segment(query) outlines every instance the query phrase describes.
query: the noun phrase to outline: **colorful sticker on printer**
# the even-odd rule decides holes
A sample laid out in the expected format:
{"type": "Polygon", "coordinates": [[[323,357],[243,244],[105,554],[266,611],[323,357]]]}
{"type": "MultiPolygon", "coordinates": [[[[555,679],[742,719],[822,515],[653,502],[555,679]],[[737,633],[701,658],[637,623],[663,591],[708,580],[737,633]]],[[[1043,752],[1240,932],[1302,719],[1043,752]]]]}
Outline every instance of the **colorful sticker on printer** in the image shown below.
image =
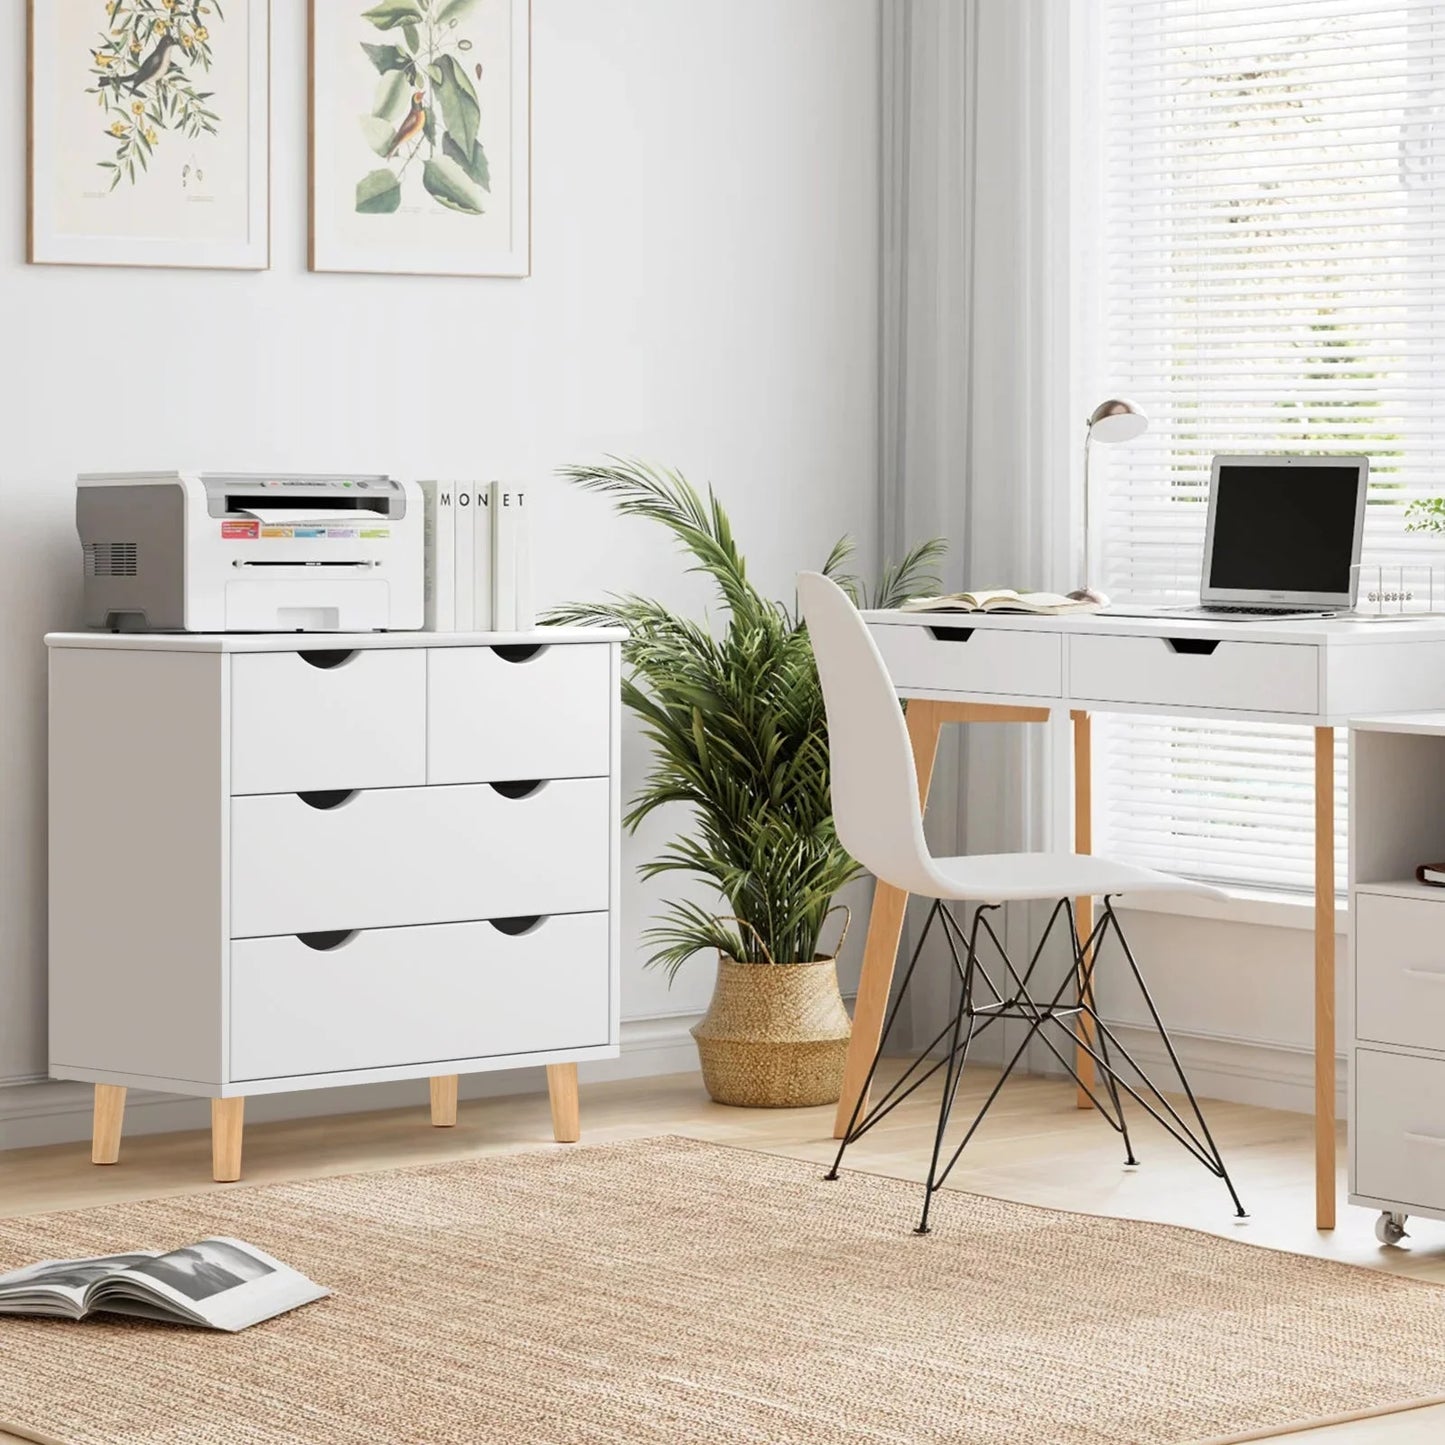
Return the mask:
{"type": "Polygon", "coordinates": [[[293,534],[293,528],[289,526],[263,526],[260,534],[263,539],[290,539],[293,534]]]}
{"type": "Polygon", "coordinates": [[[237,521],[233,520],[223,520],[221,524],[221,534],[223,539],[237,540],[256,539],[260,536],[260,521],[252,520],[237,521]]]}
{"type": "Polygon", "coordinates": [[[297,539],[324,539],[327,534],[327,529],[323,527],[308,527],[298,526],[293,529],[293,536],[297,539]]]}
{"type": "Polygon", "coordinates": [[[326,536],[333,540],[355,540],[358,535],[358,530],[354,527],[333,527],[326,530],[326,536]]]}
{"type": "Polygon", "coordinates": [[[388,539],[390,536],[390,528],[365,528],[360,531],[360,537],[363,539],[388,539]]]}

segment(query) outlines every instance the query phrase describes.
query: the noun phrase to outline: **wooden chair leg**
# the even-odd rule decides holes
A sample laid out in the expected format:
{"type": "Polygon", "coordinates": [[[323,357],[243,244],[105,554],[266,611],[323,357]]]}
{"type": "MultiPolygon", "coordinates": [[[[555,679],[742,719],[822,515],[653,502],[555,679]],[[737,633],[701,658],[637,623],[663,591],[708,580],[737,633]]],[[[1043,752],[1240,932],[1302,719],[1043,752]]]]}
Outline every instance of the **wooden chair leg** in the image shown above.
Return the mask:
{"type": "Polygon", "coordinates": [[[576,1063],[547,1065],[547,1080],[555,1141],[562,1143],[576,1143],[580,1137],[580,1113],[576,1063]]]}
{"type": "Polygon", "coordinates": [[[430,1094],[431,1122],[434,1127],[451,1127],[457,1124],[458,1096],[458,1075],[436,1076],[430,1079],[430,1094]]]}
{"type": "Polygon", "coordinates": [[[216,1182],[235,1182],[241,1178],[244,1107],[244,1097],[211,1100],[213,1177],[216,1182]]]}
{"type": "Polygon", "coordinates": [[[94,1088],[92,1163],[98,1165],[111,1165],[118,1162],[127,1089],[123,1086],[97,1084],[94,1088]]]}

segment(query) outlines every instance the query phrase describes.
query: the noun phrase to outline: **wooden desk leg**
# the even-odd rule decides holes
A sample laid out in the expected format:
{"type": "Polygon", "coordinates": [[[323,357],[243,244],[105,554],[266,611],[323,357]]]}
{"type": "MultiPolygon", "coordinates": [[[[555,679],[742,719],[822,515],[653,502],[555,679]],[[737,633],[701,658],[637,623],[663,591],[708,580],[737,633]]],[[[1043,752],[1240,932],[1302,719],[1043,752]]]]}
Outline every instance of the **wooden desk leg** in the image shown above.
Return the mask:
{"type": "Polygon", "coordinates": [[[112,1165],[118,1162],[127,1089],[123,1086],[98,1084],[94,1086],[92,1163],[98,1165],[112,1165]]]}
{"type": "Polygon", "coordinates": [[[213,1178],[217,1182],[235,1182],[241,1178],[242,1143],[243,1139],[244,1096],[224,1099],[211,1099],[212,1131],[213,1178]]]}
{"type": "Polygon", "coordinates": [[[435,1127],[452,1127],[456,1125],[458,1106],[458,1075],[432,1077],[429,1081],[430,1093],[431,1123],[435,1127]]]}
{"type": "Polygon", "coordinates": [[[547,1079],[554,1134],[554,1139],[560,1143],[576,1143],[580,1137],[580,1110],[578,1089],[577,1068],[575,1062],[547,1065],[547,1079]]]}
{"type": "MultiPolygon", "coordinates": [[[[1092,854],[1092,719],[1087,711],[1072,711],[1074,791],[1074,852],[1084,854],[1092,854]]],[[[1085,1110],[1094,1107],[1088,1091],[1095,1085],[1095,1060],[1084,1044],[1095,1046],[1094,1028],[1091,1020],[1080,1014],[1079,1019],[1080,1044],[1075,1051],[1075,1067],[1082,1085],[1076,1088],[1076,1107],[1085,1110]]],[[[1074,904],[1075,924],[1081,941],[1087,941],[1092,933],[1094,922],[1094,901],[1092,896],[1077,897],[1074,904]]],[[[1093,1005],[1093,987],[1080,969],[1079,983],[1081,1000],[1093,1005]]]]}
{"type": "Polygon", "coordinates": [[[1330,1230],[1336,1225],[1336,1030],[1335,1023],[1336,979],[1335,948],[1336,944],[1334,802],[1334,729],[1327,727],[1315,728],[1315,1132],[1317,1229],[1330,1230]]]}
{"type": "MultiPolygon", "coordinates": [[[[880,1041],[909,893],[879,881],[875,887],[841,1095],[835,1117],[834,1138],[845,1137],[880,1041]]],[[[926,806],[942,721],[940,704],[927,700],[913,699],[908,702],[906,718],[916,771],[921,805],[926,806]]]]}

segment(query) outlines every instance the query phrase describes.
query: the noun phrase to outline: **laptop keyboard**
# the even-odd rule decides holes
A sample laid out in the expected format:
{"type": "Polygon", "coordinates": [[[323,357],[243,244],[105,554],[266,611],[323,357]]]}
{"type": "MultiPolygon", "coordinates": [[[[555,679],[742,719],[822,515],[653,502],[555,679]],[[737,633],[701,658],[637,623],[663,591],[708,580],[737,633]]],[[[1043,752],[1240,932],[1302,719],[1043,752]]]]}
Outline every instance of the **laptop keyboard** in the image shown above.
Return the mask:
{"type": "Polygon", "coordinates": [[[1186,614],[1205,617],[1216,616],[1245,616],[1281,618],[1307,616],[1327,616],[1328,612],[1311,609],[1295,609],[1225,604],[1213,604],[1181,609],[1186,614]]]}

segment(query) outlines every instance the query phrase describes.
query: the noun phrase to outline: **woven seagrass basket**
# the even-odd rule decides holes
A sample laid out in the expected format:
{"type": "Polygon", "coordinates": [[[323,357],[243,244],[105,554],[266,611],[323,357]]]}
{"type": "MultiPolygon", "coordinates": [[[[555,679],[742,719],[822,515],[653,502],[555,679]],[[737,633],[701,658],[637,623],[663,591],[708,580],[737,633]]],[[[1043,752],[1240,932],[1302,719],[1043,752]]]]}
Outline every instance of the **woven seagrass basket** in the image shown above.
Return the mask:
{"type": "Polygon", "coordinates": [[[835,957],[819,958],[807,963],[742,963],[720,955],[716,985],[708,1011],[692,1031],[698,1047],[705,1086],[710,1097],[718,1103],[750,1107],[783,1108],[833,1104],[840,1097],[851,1023],[839,989],[835,957]]]}

